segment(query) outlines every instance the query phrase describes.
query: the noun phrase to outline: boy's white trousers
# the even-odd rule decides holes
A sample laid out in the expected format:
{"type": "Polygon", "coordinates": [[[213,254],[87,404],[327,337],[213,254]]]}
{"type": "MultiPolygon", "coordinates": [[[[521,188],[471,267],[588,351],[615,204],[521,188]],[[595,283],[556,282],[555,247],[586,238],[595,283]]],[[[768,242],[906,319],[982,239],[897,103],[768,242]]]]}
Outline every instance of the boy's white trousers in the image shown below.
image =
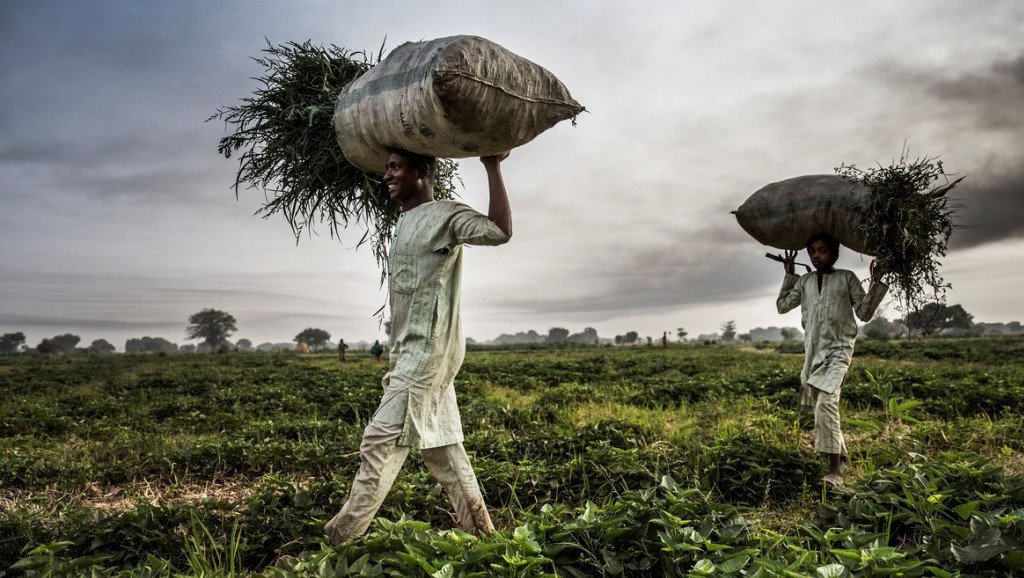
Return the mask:
{"type": "MultiPolygon", "coordinates": [[[[361,464],[352,485],[349,497],[339,513],[325,525],[324,530],[335,545],[360,536],[366,531],[394,482],[412,448],[397,443],[403,429],[408,400],[408,395],[399,394],[394,396],[377,410],[365,430],[360,449],[361,464]]],[[[491,534],[494,529],[475,475],[462,443],[424,449],[420,451],[427,468],[445,489],[455,510],[456,521],[460,529],[475,534],[491,534]]]]}
{"type": "Polygon", "coordinates": [[[815,451],[826,454],[838,454],[842,456],[847,456],[848,452],[841,429],[839,407],[841,392],[841,387],[836,389],[832,392],[826,392],[805,384],[802,386],[800,403],[802,407],[813,408],[815,432],[815,451]]]}

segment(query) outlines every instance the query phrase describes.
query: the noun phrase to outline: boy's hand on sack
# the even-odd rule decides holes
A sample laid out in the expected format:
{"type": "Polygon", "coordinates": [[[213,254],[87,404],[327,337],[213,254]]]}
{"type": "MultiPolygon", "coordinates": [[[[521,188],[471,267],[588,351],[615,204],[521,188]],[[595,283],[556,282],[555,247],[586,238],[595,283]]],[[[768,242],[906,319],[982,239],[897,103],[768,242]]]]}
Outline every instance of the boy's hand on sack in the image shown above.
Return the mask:
{"type": "Polygon", "coordinates": [[[870,277],[872,282],[879,282],[886,272],[884,266],[877,259],[873,259],[869,266],[869,271],[870,277]]]}
{"type": "Polygon", "coordinates": [[[795,274],[795,269],[794,265],[796,256],[798,252],[795,250],[785,250],[785,256],[783,261],[784,269],[786,274],[795,274]]]}

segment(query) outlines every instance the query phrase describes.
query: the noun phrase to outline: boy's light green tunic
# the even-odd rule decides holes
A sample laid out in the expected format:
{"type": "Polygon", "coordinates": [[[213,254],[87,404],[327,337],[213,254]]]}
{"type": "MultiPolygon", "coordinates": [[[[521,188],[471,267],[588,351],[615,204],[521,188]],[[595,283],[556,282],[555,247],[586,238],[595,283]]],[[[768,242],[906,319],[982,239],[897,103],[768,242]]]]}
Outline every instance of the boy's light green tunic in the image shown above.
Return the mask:
{"type": "Polygon", "coordinates": [[[831,393],[840,387],[851,362],[858,329],[854,315],[864,321],[869,321],[887,291],[887,285],[873,282],[866,294],[859,280],[852,271],[837,269],[833,273],[823,275],[821,291],[817,285],[817,274],[812,272],[800,276],[786,273],[777,302],[778,313],[786,313],[799,305],[805,334],[805,361],[800,380],[805,384],[826,392],[831,393]]]}
{"type": "Polygon", "coordinates": [[[399,217],[389,257],[389,295],[391,318],[390,370],[383,379],[385,391],[381,406],[397,395],[408,395],[408,405],[404,426],[397,444],[421,449],[460,443],[464,440],[454,386],[454,379],[464,359],[465,347],[460,315],[462,245],[501,245],[510,238],[486,216],[465,204],[452,201],[432,201],[406,211],[399,217]]]}

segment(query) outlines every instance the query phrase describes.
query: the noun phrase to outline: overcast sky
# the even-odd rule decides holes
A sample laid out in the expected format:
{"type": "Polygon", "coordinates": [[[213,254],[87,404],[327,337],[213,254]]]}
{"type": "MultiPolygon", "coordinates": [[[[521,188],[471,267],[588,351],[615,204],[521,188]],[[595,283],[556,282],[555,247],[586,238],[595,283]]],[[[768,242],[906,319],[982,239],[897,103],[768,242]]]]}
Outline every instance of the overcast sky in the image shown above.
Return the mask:
{"type": "MultiPolygon", "coordinates": [[[[514,152],[502,166],[513,209],[515,236],[507,246],[467,249],[464,266],[463,315],[466,334],[479,341],[518,331],[595,327],[603,338],[634,330],[654,337],[683,326],[692,335],[716,332],[729,319],[743,332],[759,326],[799,326],[799,312],[778,316],[773,305],[783,272],[728,214],[756,190],[771,182],[807,174],[831,173],[838,164],[889,164],[906,146],[912,156],[938,156],[948,172],[968,177],[952,194],[965,205],[943,267],[950,303],[959,303],[979,321],[1024,321],[1024,203],[1024,4],[1018,0],[620,2],[604,1],[430,2],[35,0],[0,5],[0,333],[23,331],[29,345],[67,331],[81,336],[83,347],[100,337],[122,350],[128,337],[153,336],[184,345],[187,316],[209,306],[235,315],[238,340],[288,342],[305,327],[319,327],[350,342],[384,337],[373,314],[386,300],[370,250],[352,248],[357,235],[295,238],[282,218],[255,218],[262,192],[231,189],[238,161],[219,156],[216,147],[226,128],[208,116],[252,93],[262,69],[253,60],[267,44],[306,40],[374,52],[408,42],[466,33],[483,36],[553,71],[588,110],[574,126],[565,121],[514,152]]],[[[486,212],[486,179],[477,159],[461,160],[462,200],[486,212]]],[[[839,264],[866,278],[868,259],[846,251],[839,264]]]]}

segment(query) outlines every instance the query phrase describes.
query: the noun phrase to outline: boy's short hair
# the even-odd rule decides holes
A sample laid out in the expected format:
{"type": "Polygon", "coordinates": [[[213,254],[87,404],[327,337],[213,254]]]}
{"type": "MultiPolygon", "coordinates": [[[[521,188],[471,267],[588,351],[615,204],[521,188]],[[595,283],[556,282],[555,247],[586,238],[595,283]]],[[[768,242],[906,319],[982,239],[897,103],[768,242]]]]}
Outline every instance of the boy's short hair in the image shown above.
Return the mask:
{"type": "Polygon", "coordinates": [[[815,241],[823,241],[837,259],[838,257],[840,248],[840,244],[838,240],[824,232],[822,232],[812,236],[806,243],[806,247],[808,250],[815,241]]]}

